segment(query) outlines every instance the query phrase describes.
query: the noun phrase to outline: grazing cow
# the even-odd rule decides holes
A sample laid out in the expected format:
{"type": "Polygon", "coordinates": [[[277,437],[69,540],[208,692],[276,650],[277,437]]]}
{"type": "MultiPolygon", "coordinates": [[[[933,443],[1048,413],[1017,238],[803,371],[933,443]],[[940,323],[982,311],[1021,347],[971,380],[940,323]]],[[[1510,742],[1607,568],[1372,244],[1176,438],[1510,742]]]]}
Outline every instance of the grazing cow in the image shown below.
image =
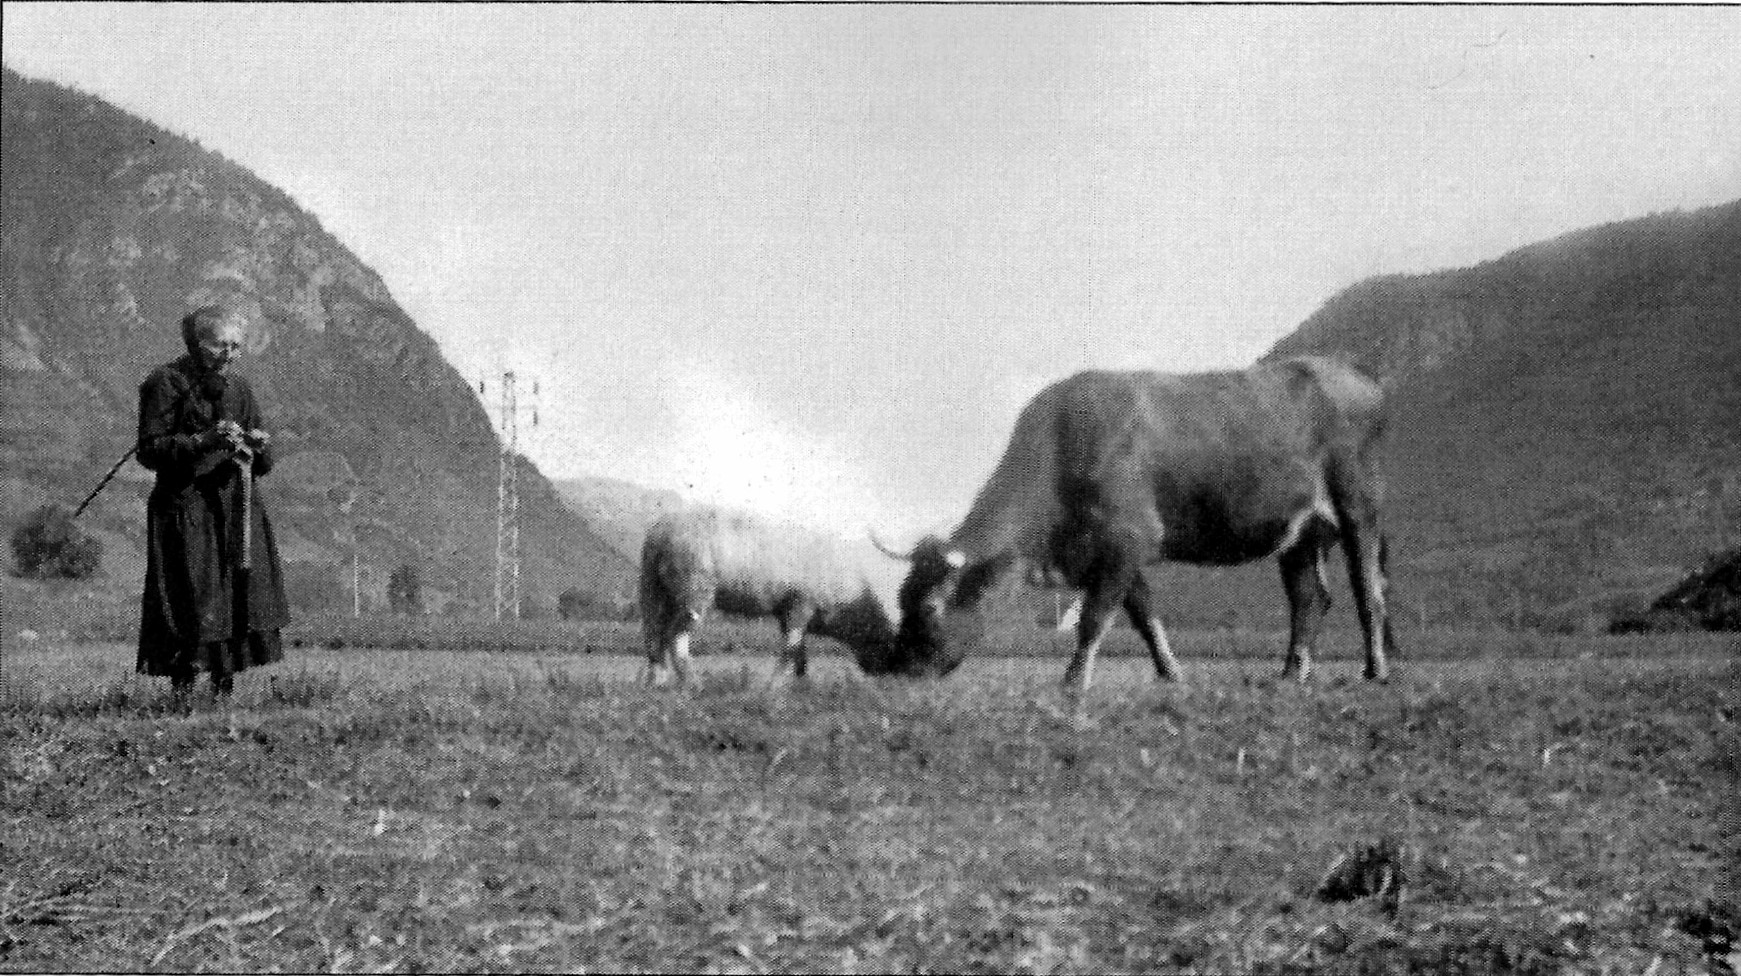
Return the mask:
{"type": "Polygon", "coordinates": [[[1055,578],[1083,592],[1077,647],[1063,680],[1078,691],[1090,685],[1095,656],[1120,606],[1127,612],[1163,680],[1181,677],[1143,567],[1163,561],[1227,566],[1276,556],[1291,609],[1291,632],[1283,674],[1309,678],[1313,642],[1331,601],[1324,579],[1323,556],[1339,540],[1345,552],[1366,645],[1365,677],[1384,681],[1394,647],[1386,608],[1385,549],[1379,522],[1382,484],[1373,455],[1383,435],[1385,407],[1382,389],[1359,372],[1328,360],[1305,357],[1263,363],[1243,371],[1180,375],[1145,372],[1083,372],[1040,392],[1021,413],[1009,446],[965,519],[947,540],[929,538],[905,556],[912,565],[899,593],[902,618],[895,653],[874,663],[877,671],[940,675],[953,670],[980,636],[976,607],[988,587],[1019,561],[1037,578],[1055,578]]]}
{"type": "Polygon", "coordinates": [[[751,516],[712,509],[693,509],[665,515],[648,530],[642,550],[639,597],[652,683],[688,679],[690,635],[711,607],[746,616],[773,616],[784,637],[779,668],[792,665],[796,677],[805,677],[808,666],[806,632],[833,638],[852,648],[861,664],[886,659],[894,645],[894,593],[902,570],[865,544],[859,552],[841,541],[798,527],[771,523],[751,516]]]}

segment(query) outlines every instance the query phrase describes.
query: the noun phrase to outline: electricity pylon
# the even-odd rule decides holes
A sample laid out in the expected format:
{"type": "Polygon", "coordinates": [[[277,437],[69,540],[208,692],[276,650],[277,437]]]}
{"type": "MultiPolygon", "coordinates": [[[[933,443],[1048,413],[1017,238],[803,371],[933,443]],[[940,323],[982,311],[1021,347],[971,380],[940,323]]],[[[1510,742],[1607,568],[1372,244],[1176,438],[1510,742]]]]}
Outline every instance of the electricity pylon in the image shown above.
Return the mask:
{"type": "MultiPolygon", "coordinates": [[[[518,479],[518,416],[522,408],[517,399],[515,373],[506,370],[502,375],[502,393],[500,409],[501,445],[498,487],[498,511],[495,566],[494,619],[501,620],[505,614],[516,620],[520,618],[520,596],[519,587],[521,562],[518,479]]],[[[532,406],[532,424],[537,425],[536,407],[532,406]]]]}

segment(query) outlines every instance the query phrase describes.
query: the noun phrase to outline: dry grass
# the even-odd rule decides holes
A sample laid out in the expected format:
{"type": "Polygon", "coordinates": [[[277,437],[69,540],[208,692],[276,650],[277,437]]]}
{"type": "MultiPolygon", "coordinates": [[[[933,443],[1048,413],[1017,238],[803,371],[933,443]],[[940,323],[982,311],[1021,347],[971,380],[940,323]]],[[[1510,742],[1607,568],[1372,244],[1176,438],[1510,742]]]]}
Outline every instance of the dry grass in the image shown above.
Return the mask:
{"type": "Polygon", "coordinates": [[[1449,972],[1674,972],[1720,967],[1735,932],[1716,885],[1737,864],[1735,831],[1714,815],[1736,781],[1736,659],[1680,644],[1653,658],[1636,642],[1590,641],[1591,657],[1415,662],[1389,687],[1366,687],[1337,661],[1311,690],[1276,684],[1273,661],[1194,661],[1189,689],[1152,685],[1139,662],[1109,661],[1081,709],[1054,690],[1062,660],[983,660],[939,684],[865,682],[832,657],[805,688],[768,683],[766,659],[708,658],[699,688],[675,694],[636,687],[633,658],[613,656],[299,650],[287,664],[244,675],[232,701],[174,701],[156,682],[128,675],[125,647],[41,647],[7,654],[0,961],[6,968],[360,971],[443,970],[1449,972]],[[1351,863],[1378,864],[1377,882],[1327,885],[1351,863]]]}

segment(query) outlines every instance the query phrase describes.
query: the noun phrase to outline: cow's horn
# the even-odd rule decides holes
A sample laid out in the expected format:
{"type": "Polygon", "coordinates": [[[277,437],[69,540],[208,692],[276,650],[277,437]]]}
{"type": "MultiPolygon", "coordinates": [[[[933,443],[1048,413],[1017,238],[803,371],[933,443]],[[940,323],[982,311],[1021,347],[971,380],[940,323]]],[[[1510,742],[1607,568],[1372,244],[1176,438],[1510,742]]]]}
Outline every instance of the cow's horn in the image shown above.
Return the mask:
{"type": "Polygon", "coordinates": [[[904,562],[912,562],[916,550],[905,553],[900,552],[888,546],[879,538],[874,530],[867,530],[867,535],[874,546],[884,554],[896,560],[904,562]]]}

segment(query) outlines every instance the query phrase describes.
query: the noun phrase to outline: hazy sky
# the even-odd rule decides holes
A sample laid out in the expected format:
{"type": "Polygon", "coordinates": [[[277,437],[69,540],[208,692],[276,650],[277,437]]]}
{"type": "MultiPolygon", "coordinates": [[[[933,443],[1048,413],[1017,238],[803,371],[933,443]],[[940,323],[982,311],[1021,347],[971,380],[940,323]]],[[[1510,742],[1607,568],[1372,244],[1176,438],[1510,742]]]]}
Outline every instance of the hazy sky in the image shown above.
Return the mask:
{"type": "Polygon", "coordinates": [[[4,61],[18,71],[81,88],[222,152],[287,191],[368,264],[467,378],[510,368],[540,385],[540,425],[526,452],[552,477],[607,475],[849,530],[875,523],[896,539],[953,524],[997,459],[1019,406],[1045,383],[1087,366],[1185,370],[1246,365],[1338,290],[1368,275],[1465,266],[1576,227],[1741,198],[1741,10],[1717,8],[255,5],[5,4],[4,61]]]}

